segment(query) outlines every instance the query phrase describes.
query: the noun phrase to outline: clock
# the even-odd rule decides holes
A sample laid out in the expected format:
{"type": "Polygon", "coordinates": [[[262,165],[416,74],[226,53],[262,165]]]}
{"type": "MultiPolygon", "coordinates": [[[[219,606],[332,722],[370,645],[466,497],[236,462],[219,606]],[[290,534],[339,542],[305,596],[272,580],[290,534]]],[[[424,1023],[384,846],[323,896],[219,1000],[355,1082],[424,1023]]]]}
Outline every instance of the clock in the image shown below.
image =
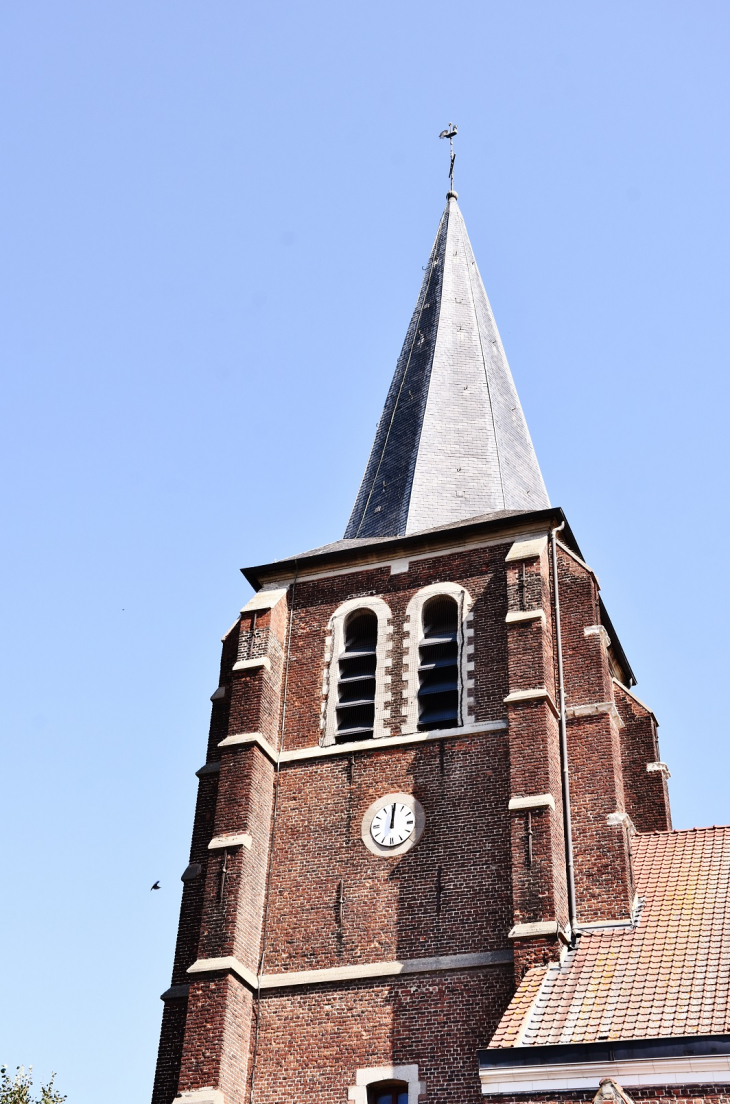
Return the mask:
{"type": "Polygon", "coordinates": [[[409,805],[394,800],[391,804],[385,806],[374,816],[370,830],[373,840],[384,847],[394,847],[403,844],[411,835],[415,828],[415,814],[409,805]]]}
{"type": "Polygon", "coordinates": [[[403,854],[411,849],[419,840],[425,828],[425,814],[420,802],[410,793],[391,793],[383,796],[369,806],[363,817],[361,829],[361,839],[366,848],[376,855],[389,858],[403,854]]]}

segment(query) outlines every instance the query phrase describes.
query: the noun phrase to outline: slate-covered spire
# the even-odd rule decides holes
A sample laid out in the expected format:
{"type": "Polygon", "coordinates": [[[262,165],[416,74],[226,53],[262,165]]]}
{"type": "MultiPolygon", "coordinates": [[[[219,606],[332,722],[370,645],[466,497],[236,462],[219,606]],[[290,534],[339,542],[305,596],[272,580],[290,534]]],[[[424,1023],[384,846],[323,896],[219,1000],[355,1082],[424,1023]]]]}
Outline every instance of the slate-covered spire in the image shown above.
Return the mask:
{"type": "Polygon", "coordinates": [[[491,308],[477,267],[455,193],[449,192],[421,289],[390,388],[361,487],[344,537],[349,538],[407,534],[502,510],[529,511],[550,506],[549,500],[491,308]]]}

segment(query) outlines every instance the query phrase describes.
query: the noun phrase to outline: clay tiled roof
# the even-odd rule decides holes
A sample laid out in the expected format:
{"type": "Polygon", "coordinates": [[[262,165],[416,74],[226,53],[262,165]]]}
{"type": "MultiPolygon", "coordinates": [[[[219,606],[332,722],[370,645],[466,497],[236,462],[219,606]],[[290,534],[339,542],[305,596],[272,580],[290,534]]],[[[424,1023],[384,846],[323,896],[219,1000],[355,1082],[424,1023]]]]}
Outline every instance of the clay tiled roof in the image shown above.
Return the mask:
{"type": "Polygon", "coordinates": [[[499,1025],[489,1047],[511,1047],[519,1045],[524,1045],[521,1039],[521,1032],[524,1025],[543,984],[547,968],[542,966],[530,969],[525,975],[499,1025]]]}
{"type": "Polygon", "coordinates": [[[730,826],[635,836],[632,851],[637,892],[643,903],[633,926],[586,931],[561,965],[534,968],[524,977],[490,1044],[491,1048],[730,1033],[730,826]]]}

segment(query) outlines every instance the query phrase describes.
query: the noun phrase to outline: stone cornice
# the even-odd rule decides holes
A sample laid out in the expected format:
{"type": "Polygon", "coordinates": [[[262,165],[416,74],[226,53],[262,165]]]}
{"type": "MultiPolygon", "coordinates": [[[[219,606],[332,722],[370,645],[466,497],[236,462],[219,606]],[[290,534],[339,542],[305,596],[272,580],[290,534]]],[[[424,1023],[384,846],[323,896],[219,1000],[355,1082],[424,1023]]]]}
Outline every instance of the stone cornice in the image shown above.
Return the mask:
{"type": "Polygon", "coordinates": [[[461,737],[466,735],[470,736],[508,729],[508,720],[496,720],[440,730],[434,730],[377,739],[370,739],[326,746],[312,746],[284,751],[280,758],[282,764],[292,762],[312,759],[335,755],[349,754],[358,751],[380,751],[392,748],[461,737]]]}
{"type": "Polygon", "coordinates": [[[303,971],[292,971],[264,974],[258,977],[233,956],[198,960],[187,970],[187,974],[198,974],[230,970],[253,989],[267,989],[318,984],[324,984],[363,979],[469,969],[480,969],[512,964],[513,954],[510,948],[500,950],[475,953],[368,963],[363,963],[303,971]]]}
{"type": "MultiPolygon", "coordinates": [[[[257,587],[277,581],[282,585],[291,581],[296,574],[299,579],[327,577],[354,571],[370,570],[388,565],[394,561],[430,558],[435,554],[449,555],[462,550],[502,543],[520,536],[540,536],[565,519],[562,509],[556,507],[538,511],[506,512],[495,515],[486,515],[455,524],[405,536],[369,540],[343,547],[340,543],[284,560],[242,569],[244,575],[252,586],[257,587]]],[[[578,547],[566,521],[567,538],[578,547]]]]}
{"type": "Polygon", "coordinates": [[[703,1055],[594,1062],[568,1062],[549,1064],[482,1067],[480,1073],[483,1095],[506,1095],[542,1092],[546,1093],[585,1090],[594,1090],[602,1078],[610,1077],[629,1087],[713,1084],[730,1084],[730,1055],[703,1055]]]}

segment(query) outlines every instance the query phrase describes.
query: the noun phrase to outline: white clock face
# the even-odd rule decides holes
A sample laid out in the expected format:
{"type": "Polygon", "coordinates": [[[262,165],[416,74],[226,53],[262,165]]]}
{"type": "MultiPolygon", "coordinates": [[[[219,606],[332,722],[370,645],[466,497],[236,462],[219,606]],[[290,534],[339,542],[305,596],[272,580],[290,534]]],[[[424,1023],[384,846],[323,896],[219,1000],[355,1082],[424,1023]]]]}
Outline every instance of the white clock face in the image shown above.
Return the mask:
{"type": "Polygon", "coordinates": [[[372,836],[376,843],[383,847],[395,847],[401,845],[413,834],[415,826],[415,815],[412,809],[406,804],[395,801],[383,808],[373,818],[370,831],[372,836]]]}

